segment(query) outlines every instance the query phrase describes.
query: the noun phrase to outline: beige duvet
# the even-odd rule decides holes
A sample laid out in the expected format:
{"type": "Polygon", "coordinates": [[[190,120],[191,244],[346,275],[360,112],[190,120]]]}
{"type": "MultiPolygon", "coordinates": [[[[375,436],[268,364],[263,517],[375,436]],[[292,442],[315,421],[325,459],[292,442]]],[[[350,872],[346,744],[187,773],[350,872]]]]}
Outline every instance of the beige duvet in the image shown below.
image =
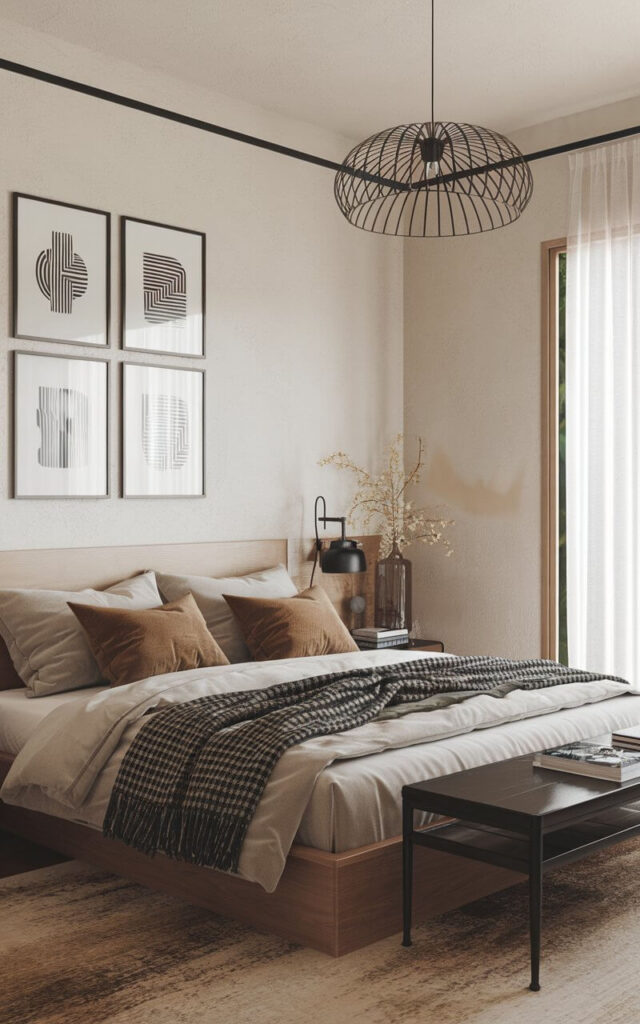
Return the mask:
{"type": "MultiPolygon", "coordinates": [[[[640,706],[624,684],[602,681],[568,684],[535,691],[515,691],[501,700],[482,694],[444,710],[411,714],[401,719],[372,723],[344,733],[310,740],[288,750],[274,769],[249,829],[240,860],[239,874],[271,891],[275,890],[294,838],[315,845],[314,834],[330,824],[321,818],[334,813],[323,780],[343,770],[348,815],[353,821],[352,837],[345,834],[346,848],[362,845],[357,818],[371,815],[378,821],[377,804],[390,809],[389,820],[398,821],[401,784],[632,724],[640,718],[640,706]],[[315,789],[325,793],[312,816],[307,815],[315,789]],[[367,766],[365,785],[357,786],[358,767],[367,766]]],[[[101,826],[116,772],[148,709],[166,702],[183,702],[214,693],[263,688],[281,682],[356,667],[427,657],[424,653],[382,651],[225,666],[160,676],[78,699],[53,711],[37,728],[16,759],[0,793],[6,802],[101,826]]]]}

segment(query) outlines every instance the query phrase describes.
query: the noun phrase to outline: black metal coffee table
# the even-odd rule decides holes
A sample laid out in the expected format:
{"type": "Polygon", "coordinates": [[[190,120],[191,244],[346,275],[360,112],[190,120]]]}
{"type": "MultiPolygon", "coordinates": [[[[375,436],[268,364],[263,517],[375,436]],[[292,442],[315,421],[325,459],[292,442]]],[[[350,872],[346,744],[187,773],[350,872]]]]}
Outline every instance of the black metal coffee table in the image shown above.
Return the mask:
{"type": "Polygon", "coordinates": [[[403,787],[403,945],[411,946],[411,927],[413,848],[415,844],[473,859],[528,874],[531,960],[531,991],[540,990],[539,978],[543,874],[552,868],[578,859],[606,846],[640,834],[640,807],[629,806],[640,799],[640,778],[619,785],[532,766],[533,755],[527,755],[403,787]],[[431,812],[457,819],[425,829],[414,829],[414,810],[431,812]]]}

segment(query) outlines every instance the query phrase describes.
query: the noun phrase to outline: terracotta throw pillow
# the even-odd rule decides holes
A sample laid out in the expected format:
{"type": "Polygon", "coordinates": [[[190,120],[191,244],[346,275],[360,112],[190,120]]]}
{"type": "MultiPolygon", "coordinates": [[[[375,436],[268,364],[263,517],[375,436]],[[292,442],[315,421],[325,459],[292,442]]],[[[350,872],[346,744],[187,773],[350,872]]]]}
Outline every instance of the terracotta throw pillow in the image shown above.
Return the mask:
{"type": "Polygon", "coordinates": [[[85,631],[89,644],[103,676],[113,686],[119,686],[152,676],[202,667],[230,664],[208,630],[204,619],[190,593],[174,602],[146,610],[127,610],[92,606],[69,602],[69,606],[85,631]]]}
{"type": "Polygon", "coordinates": [[[223,595],[237,618],[248,646],[256,660],[270,660],[358,651],[358,647],[338,615],[326,594],[320,586],[315,586],[296,596],[284,599],[248,598],[229,595],[223,595]]]}

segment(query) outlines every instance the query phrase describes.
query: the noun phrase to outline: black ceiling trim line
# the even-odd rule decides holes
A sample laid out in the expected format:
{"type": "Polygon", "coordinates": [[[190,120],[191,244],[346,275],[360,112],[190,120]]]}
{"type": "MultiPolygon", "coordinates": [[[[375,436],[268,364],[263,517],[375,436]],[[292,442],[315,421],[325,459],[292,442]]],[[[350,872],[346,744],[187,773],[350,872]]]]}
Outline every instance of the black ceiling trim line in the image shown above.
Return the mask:
{"type": "MultiPolygon", "coordinates": [[[[0,69],[17,74],[158,117],[213,134],[335,171],[346,170],[355,176],[397,189],[402,186],[395,182],[320,156],[276,143],[168,109],[9,60],[0,57],[0,69]]],[[[640,134],[640,126],[635,126],[524,154],[524,160],[530,162],[629,137],[640,134]]],[[[434,178],[429,181],[430,187],[456,180],[479,172],[495,170],[511,165],[515,160],[509,159],[471,170],[458,172],[434,178]]]]}
{"type": "Polygon", "coordinates": [[[70,79],[2,58],[0,58],[0,68],[11,72],[99,99],[191,127],[275,152],[334,170],[340,169],[339,163],[244,133],[230,129],[165,108],[70,79]]]}
{"type": "Polygon", "coordinates": [[[529,162],[577,150],[607,143],[636,135],[640,135],[640,125],[622,129],[580,140],[547,148],[525,155],[525,159],[529,162]]]}
{"type": "MultiPolygon", "coordinates": [[[[640,125],[639,125],[563,144],[524,154],[523,158],[527,163],[615,141],[636,135],[640,135],[640,125]]],[[[415,188],[433,187],[440,184],[444,184],[479,174],[512,166],[519,162],[519,158],[508,158],[503,160],[440,176],[430,179],[428,183],[420,182],[415,188]]]]}
{"type": "MultiPolygon", "coordinates": [[[[0,69],[83,94],[95,98],[213,134],[335,171],[339,170],[343,165],[338,162],[303,151],[276,143],[168,109],[35,68],[5,59],[0,57],[0,69]]],[[[394,182],[363,171],[353,171],[355,175],[379,184],[395,186],[394,182]]]]}

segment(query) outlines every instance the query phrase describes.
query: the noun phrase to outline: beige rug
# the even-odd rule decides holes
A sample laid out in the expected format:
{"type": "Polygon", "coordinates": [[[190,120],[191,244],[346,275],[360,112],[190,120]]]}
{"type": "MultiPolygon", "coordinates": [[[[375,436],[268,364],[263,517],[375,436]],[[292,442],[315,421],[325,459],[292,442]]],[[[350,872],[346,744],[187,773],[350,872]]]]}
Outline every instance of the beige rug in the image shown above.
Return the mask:
{"type": "Polygon", "coordinates": [[[545,1020],[559,1024],[629,1024],[640,1022],[640,841],[633,841],[554,873],[547,879],[543,939],[542,992],[529,993],[526,889],[522,885],[416,928],[414,947],[405,951],[396,936],[337,960],[254,931],[73,861],[0,881],[0,1021],[4,1024],[234,1024],[467,1024],[532,1024],[545,1020]]]}

